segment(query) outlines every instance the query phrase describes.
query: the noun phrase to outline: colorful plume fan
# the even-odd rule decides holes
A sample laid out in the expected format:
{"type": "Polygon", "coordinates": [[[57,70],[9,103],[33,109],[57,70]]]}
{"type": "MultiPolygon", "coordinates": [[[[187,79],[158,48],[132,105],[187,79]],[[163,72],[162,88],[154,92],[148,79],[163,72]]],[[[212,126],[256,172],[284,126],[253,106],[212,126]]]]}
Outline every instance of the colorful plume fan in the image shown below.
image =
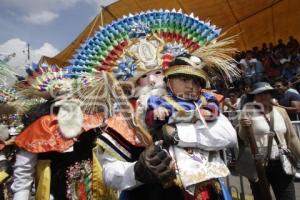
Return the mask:
{"type": "Polygon", "coordinates": [[[151,63],[152,57],[159,59],[152,54],[157,54],[168,46],[176,46],[177,50],[182,49],[190,53],[209,43],[214,39],[219,36],[220,30],[208,22],[204,22],[193,16],[193,14],[189,15],[184,14],[180,11],[172,10],[173,11],[163,10],[153,10],[133,15],[131,14],[115,21],[96,32],[94,36],[87,40],[81,47],[73,57],[74,59],[70,61],[72,65],[68,70],[75,76],[83,72],[91,73],[91,72],[104,70],[109,71],[114,71],[118,79],[125,80],[135,75],[136,65],[142,64],[138,61],[143,61],[144,68],[148,68],[158,63],[151,63]],[[144,51],[143,57],[138,56],[139,51],[144,51]],[[141,43],[136,46],[135,43],[141,43]]]}
{"type": "Polygon", "coordinates": [[[26,80],[30,86],[32,88],[39,91],[49,91],[56,88],[59,88],[66,85],[72,85],[77,83],[78,82],[76,79],[72,79],[72,77],[70,77],[69,71],[65,68],[60,68],[57,66],[51,66],[46,64],[42,64],[41,66],[34,64],[32,66],[26,69],[26,71],[28,75],[26,79],[26,80]]]}

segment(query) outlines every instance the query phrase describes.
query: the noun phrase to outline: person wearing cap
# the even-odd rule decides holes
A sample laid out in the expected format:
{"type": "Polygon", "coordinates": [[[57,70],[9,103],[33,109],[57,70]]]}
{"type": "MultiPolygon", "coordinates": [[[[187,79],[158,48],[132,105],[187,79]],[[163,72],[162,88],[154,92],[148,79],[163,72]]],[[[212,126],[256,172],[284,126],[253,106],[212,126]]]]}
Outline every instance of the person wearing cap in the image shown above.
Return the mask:
{"type": "MultiPolygon", "coordinates": [[[[106,125],[105,132],[98,136],[97,143],[100,150],[98,155],[98,159],[103,169],[103,180],[107,186],[115,190],[121,191],[120,199],[181,199],[181,192],[180,188],[172,186],[165,189],[161,186],[166,184],[175,178],[175,170],[169,166],[172,160],[170,156],[161,147],[161,142],[152,144],[145,138],[137,136],[138,130],[131,129],[125,120],[121,119],[119,114],[115,114],[106,120],[106,125]]],[[[128,97],[140,121],[144,125],[145,114],[147,106],[147,101],[150,95],[162,95],[166,93],[165,90],[164,76],[160,66],[154,66],[146,69],[138,66],[134,76],[128,78],[124,76],[116,75],[125,93],[128,97]]]]}
{"type": "MultiPolygon", "coordinates": [[[[138,102],[137,110],[141,110],[141,115],[138,115],[134,125],[138,125],[138,120],[143,121],[148,105],[148,94],[159,96],[164,96],[157,87],[150,88],[150,93],[144,90],[143,84],[149,85],[155,85],[160,81],[150,80],[156,74],[155,69],[161,69],[164,65],[164,61],[168,60],[168,54],[172,54],[174,57],[183,53],[192,52],[196,55],[202,55],[202,59],[206,60],[209,64],[211,68],[218,72],[234,75],[233,60],[230,55],[235,50],[228,45],[233,43],[233,38],[223,39],[216,41],[220,30],[215,30],[215,28],[208,33],[203,33],[205,39],[203,41],[201,34],[202,30],[197,30],[194,35],[198,37],[194,40],[190,40],[185,33],[175,33],[173,29],[169,30],[157,31],[156,27],[160,27],[144,21],[144,14],[138,14],[133,17],[129,16],[121,25],[126,25],[124,31],[129,33],[124,43],[120,44],[121,49],[114,45],[117,48],[111,52],[108,56],[104,57],[100,68],[108,68],[115,76],[117,80],[130,81],[136,86],[142,86],[133,98],[138,102]]],[[[138,128],[125,123],[112,116],[108,121],[108,126],[99,137],[100,149],[99,157],[103,170],[104,182],[110,187],[117,190],[122,191],[120,199],[132,200],[139,199],[159,200],[162,199],[183,200],[182,189],[176,185],[170,184],[175,177],[175,171],[173,159],[169,154],[166,149],[162,148],[163,145],[159,139],[149,143],[145,143],[142,138],[137,137],[139,134],[138,128]]],[[[156,12],[147,12],[146,19],[149,14],[149,22],[156,18],[155,23],[161,24],[161,21],[165,19],[164,15],[170,12],[161,11],[162,15],[157,15],[156,12]]],[[[218,109],[216,105],[212,105],[211,110],[203,111],[208,116],[212,116],[213,110],[217,113],[218,109]]],[[[176,13],[178,22],[185,18],[181,13],[176,13]]],[[[109,41],[112,39],[104,32],[99,34],[109,41]]],[[[106,49],[99,48],[99,52],[106,53],[106,49]]],[[[177,28],[183,30],[181,24],[177,28]]],[[[197,23],[197,18],[193,22],[197,23]]],[[[87,55],[91,54],[87,51],[87,55]]],[[[192,29],[188,28],[193,33],[192,29]]],[[[207,104],[206,107],[211,106],[207,104]]]]}
{"type": "MultiPolygon", "coordinates": [[[[125,119],[121,117],[119,112],[105,120],[106,126],[102,134],[98,136],[97,144],[100,150],[98,157],[101,166],[103,170],[103,180],[107,186],[115,190],[121,191],[120,199],[180,199],[181,190],[177,187],[170,187],[165,190],[162,186],[175,178],[175,170],[170,167],[171,158],[161,147],[160,143],[151,144],[147,138],[139,137],[137,128],[132,130],[125,119]]],[[[128,79],[121,76],[117,76],[123,89],[128,97],[141,122],[144,123],[145,111],[148,97],[155,94],[157,95],[165,93],[165,84],[163,81],[164,76],[160,66],[156,66],[146,69],[142,69],[138,67],[135,76],[128,79]]]]}
{"type": "Polygon", "coordinates": [[[208,83],[205,72],[195,66],[201,64],[201,58],[187,54],[176,56],[169,66],[164,68],[164,72],[168,95],[162,96],[150,96],[148,103],[148,107],[146,117],[146,123],[152,134],[153,140],[163,140],[163,147],[168,150],[176,164],[178,172],[177,177],[184,190],[185,199],[207,198],[211,198],[215,195],[220,197],[224,194],[219,189],[220,185],[216,178],[228,176],[229,172],[226,166],[219,160],[216,151],[235,143],[234,135],[235,131],[230,122],[225,120],[221,122],[217,120],[225,118],[219,114],[219,107],[217,101],[211,93],[201,93],[201,89],[205,87],[208,83]],[[222,137],[221,132],[215,131],[216,127],[221,127],[219,123],[223,124],[222,128],[222,137]],[[213,158],[214,161],[208,162],[208,157],[213,158]],[[213,124],[215,129],[208,124],[213,124]],[[191,138],[197,138],[200,140],[194,140],[191,138]]]}
{"type": "MultiPolygon", "coordinates": [[[[273,105],[272,98],[272,93],[274,89],[268,82],[259,82],[254,84],[250,94],[254,95],[254,102],[246,104],[243,108],[240,119],[240,126],[238,134],[245,146],[249,145],[249,142],[246,129],[248,127],[252,127],[255,140],[257,146],[260,154],[265,158],[268,159],[268,164],[265,168],[267,179],[273,189],[276,199],[295,199],[294,177],[286,174],[283,170],[279,157],[279,152],[277,143],[274,139],[269,146],[268,143],[271,132],[270,130],[272,125],[283,147],[290,149],[299,159],[300,157],[300,142],[294,131],[293,127],[285,109],[273,105]]],[[[254,198],[256,200],[262,199],[262,196],[258,182],[248,177],[254,198]]],[[[243,166],[248,170],[248,166],[243,166]]]]}
{"type": "Polygon", "coordinates": [[[164,72],[167,88],[168,93],[166,96],[171,97],[167,99],[165,99],[159,96],[155,95],[149,98],[148,103],[148,110],[154,110],[148,113],[147,122],[148,126],[152,127],[155,126],[159,126],[151,119],[160,119],[165,118],[170,115],[171,116],[174,109],[171,102],[168,100],[172,99],[179,104],[187,102],[186,109],[191,110],[195,109],[195,105],[193,105],[194,101],[198,103],[198,105],[202,104],[201,110],[204,116],[208,120],[214,120],[219,114],[219,107],[218,102],[215,98],[211,93],[205,92],[201,94],[201,89],[206,87],[209,84],[206,77],[206,72],[191,65],[198,65],[202,62],[198,57],[187,54],[183,54],[174,59],[169,65],[168,67],[165,67],[164,72]],[[165,109],[162,108],[156,109],[162,105],[165,109]],[[154,118],[149,116],[153,114],[154,118]]]}

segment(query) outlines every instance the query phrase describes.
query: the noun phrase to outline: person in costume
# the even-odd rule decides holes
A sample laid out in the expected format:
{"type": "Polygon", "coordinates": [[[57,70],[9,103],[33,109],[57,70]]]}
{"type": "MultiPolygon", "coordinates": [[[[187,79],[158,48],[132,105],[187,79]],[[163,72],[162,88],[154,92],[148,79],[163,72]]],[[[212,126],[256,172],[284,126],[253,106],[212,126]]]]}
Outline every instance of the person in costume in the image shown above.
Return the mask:
{"type": "MultiPolygon", "coordinates": [[[[220,32],[216,27],[200,20],[192,15],[187,15],[179,11],[154,10],[124,17],[102,28],[86,41],[74,56],[70,70],[75,73],[80,72],[95,74],[100,71],[110,72],[120,81],[132,81],[134,85],[142,83],[136,80],[141,78],[140,74],[146,75],[157,68],[162,69],[165,54],[171,51],[173,56],[181,55],[182,51],[190,53],[202,54],[204,59],[213,66],[217,65],[226,68],[233,60],[227,54],[232,52],[230,48],[223,48],[226,44],[230,43],[230,39],[218,42],[215,41],[220,32]]],[[[133,116],[134,109],[121,98],[117,101],[112,101],[109,106],[114,108],[114,114],[110,115],[101,128],[97,144],[98,157],[103,171],[103,178],[106,185],[118,191],[122,191],[120,199],[184,199],[183,190],[177,185],[171,184],[176,177],[175,169],[172,164],[173,160],[167,151],[162,148],[162,141],[153,142],[152,138],[143,127],[145,112],[147,108],[148,96],[143,92],[134,97],[143,107],[137,106],[137,110],[145,111],[133,116]]],[[[227,75],[234,71],[229,70],[222,71],[227,75]]],[[[95,89],[95,95],[102,89],[95,89]]],[[[111,90],[114,84],[109,84],[111,90]]]]}
{"type": "Polygon", "coordinates": [[[1,183],[5,180],[8,175],[11,175],[11,165],[14,159],[13,157],[14,151],[14,147],[15,139],[16,135],[18,135],[22,128],[22,124],[20,124],[20,120],[18,115],[16,114],[1,114],[0,123],[0,170],[1,176],[0,183],[1,183]],[[6,171],[9,172],[7,175],[6,171]]]}
{"type": "MultiPolygon", "coordinates": [[[[164,76],[160,66],[156,66],[145,70],[138,69],[137,74],[129,80],[129,84],[134,86],[128,96],[132,105],[131,112],[140,118],[134,122],[139,123],[141,128],[132,127],[129,122],[125,120],[123,116],[119,113],[105,120],[106,127],[101,128],[102,133],[98,137],[97,143],[99,148],[99,157],[100,163],[103,169],[103,177],[104,181],[107,186],[119,191],[123,191],[119,199],[174,199],[181,195],[180,188],[174,186],[165,191],[162,186],[156,183],[163,182],[168,182],[175,177],[175,171],[169,165],[171,162],[171,158],[164,150],[160,148],[161,144],[153,145],[150,135],[143,134],[139,131],[145,127],[144,116],[145,118],[145,106],[150,95],[157,94],[165,94],[165,84],[163,80],[164,76]],[[151,160],[155,161],[157,166],[166,168],[160,171],[156,170],[149,165],[146,160],[151,160]],[[151,184],[142,184],[144,181],[151,184]]],[[[124,82],[121,83],[124,89],[124,82]]]]}
{"type": "Polygon", "coordinates": [[[0,189],[1,193],[0,194],[0,199],[11,199],[11,193],[10,188],[12,181],[12,166],[15,160],[16,149],[15,145],[15,137],[19,134],[23,127],[22,123],[20,122],[21,114],[18,109],[17,102],[20,96],[15,90],[7,86],[1,85],[0,88],[0,100],[1,98],[0,107],[0,189]]]}
{"type": "MultiPolygon", "coordinates": [[[[128,123],[118,114],[104,121],[107,126],[103,128],[97,142],[99,146],[99,159],[103,169],[103,177],[106,185],[117,190],[122,191],[120,199],[175,199],[182,196],[180,188],[176,186],[172,186],[166,190],[159,183],[166,183],[175,178],[175,170],[168,165],[171,163],[171,157],[164,150],[160,148],[161,144],[153,145],[149,134],[142,134],[139,129],[130,127],[130,123],[128,123]],[[159,171],[152,167],[146,160],[151,160],[155,161],[157,166],[160,166],[166,169],[159,171]],[[141,184],[146,182],[150,184],[141,184]]],[[[131,92],[126,92],[132,104],[132,112],[136,114],[136,123],[140,123],[140,127],[144,128],[145,122],[144,122],[147,100],[150,95],[162,95],[166,93],[163,73],[161,67],[157,62],[144,62],[137,66],[137,70],[130,75],[120,69],[123,65],[127,64],[127,68],[131,66],[130,58],[125,58],[119,62],[119,66],[114,72],[115,75],[124,87],[125,81],[130,81],[126,84],[133,86],[131,92]]],[[[156,42],[150,40],[151,44],[156,42]]],[[[142,54],[137,57],[143,57],[142,54]]],[[[132,44],[133,46],[138,44],[132,44]]]]}
{"type": "Polygon", "coordinates": [[[151,96],[148,101],[148,106],[146,118],[147,124],[152,133],[154,140],[163,140],[165,148],[168,149],[174,160],[177,170],[179,182],[187,192],[185,194],[185,199],[213,199],[222,197],[221,188],[216,178],[228,176],[230,172],[220,158],[217,151],[227,147],[236,143],[235,131],[229,121],[223,116],[219,116],[219,107],[217,101],[212,94],[203,92],[201,94],[201,89],[206,86],[207,79],[202,69],[204,64],[198,57],[186,54],[176,56],[169,66],[164,66],[164,72],[166,79],[168,94],[160,97],[156,96],[151,96]]]}
{"type": "Polygon", "coordinates": [[[0,192],[0,199],[6,199],[11,198],[10,186],[12,182],[12,166],[14,162],[15,158],[16,148],[14,144],[15,136],[19,133],[20,129],[18,129],[22,126],[18,126],[18,116],[15,114],[1,114],[0,123],[0,192]]]}
{"type": "Polygon", "coordinates": [[[16,137],[15,142],[19,149],[14,166],[14,179],[11,187],[14,200],[30,199],[33,183],[36,187],[34,196],[38,199],[98,199],[98,193],[95,189],[98,185],[98,180],[97,165],[94,161],[92,151],[96,134],[92,129],[101,125],[103,118],[101,114],[94,113],[91,115],[83,113],[80,107],[80,101],[69,96],[70,92],[70,87],[74,81],[64,76],[65,72],[50,66],[42,71],[38,69],[33,70],[27,79],[31,87],[26,92],[40,90],[33,94],[42,93],[50,93],[45,96],[55,96],[45,102],[32,107],[23,117],[24,128],[20,134],[16,137]],[[58,93],[51,93],[51,89],[58,93]]]}

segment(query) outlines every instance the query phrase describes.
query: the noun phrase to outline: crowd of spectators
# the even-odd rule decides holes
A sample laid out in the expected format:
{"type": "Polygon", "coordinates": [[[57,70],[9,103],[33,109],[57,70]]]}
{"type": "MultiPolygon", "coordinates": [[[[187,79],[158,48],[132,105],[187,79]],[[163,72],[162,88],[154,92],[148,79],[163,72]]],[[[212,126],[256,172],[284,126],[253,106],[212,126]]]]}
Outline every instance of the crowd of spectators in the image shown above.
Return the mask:
{"type": "Polygon", "coordinates": [[[241,76],[238,80],[234,81],[233,85],[224,85],[227,83],[222,80],[214,80],[214,84],[213,87],[220,92],[227,95],[226,88],[233,87],[241,91],[241,87],[245,87],[245,85],[251,85],[256,82],[263,81],[268,82],[273,85],[275,80],[280,77],[285,79],[289,82],[289,86],[295,88],[298,92],[300,88],[300,46],[298,41],[294,37],[290,36],[286,44],[280,38],[277,44],[269,43],[263,43],[261,47],[255,47],[251,50],[241,52],[235,55],[235,58],[237,62],[237,66],[241,72],[241,76]]]}
{"type": "MultiPolygon", "coordinates": [[[[249,91],[254,83],[262,81],[270,83],[277,90],[277,96],[274,96],[281,104],[280,99],[283,94],[283,89],[277,87],[282,86],[289,92],[299,93],[300,89],[300,46],[298,41],[294,37],[290,36],[286,44],[280,38],[277,44],[269,43],[270,44],[263,43],[261,47],[255,47],[251,50],[238,53],[235,57],[237,61],[237,66],[241,72],[241,77],[231,85],[224,85],[225,81],[217,81],[215,85],[214,85],[217,90],[227,97],[227,104],[224,109],[229,111],[236,110],[240,110],[242,105],[245,103],[248,89],[249,91]],[[238,100],[238,104],[234,108],[227,105],[232,104],[237,103],[238,100]],[[223,88],[230,88],[229,90],[223,88]]],[[[294,97],[293,94],[288,95],[294,97]]]]}
{"type": "Polygon", "coordinates": [[[251,83],[264,80],[270,82],[275,78],[279,77],[283,77],[292,83],[295,83],[296,79],[296,75],[300,72],[300,53],[299,42],[294,38],[290,35],[289,40],[285,45],[281,39],[279,40],[277,45],[273,45],[273,43],[269,43],[268,46],[265,42],[261,47],[254,47],[253,49],[246,52],[242,52],[236,55],[236,59],[239,63],[238,64],[242,72],[242,75],[247,83],[251,83]]]}

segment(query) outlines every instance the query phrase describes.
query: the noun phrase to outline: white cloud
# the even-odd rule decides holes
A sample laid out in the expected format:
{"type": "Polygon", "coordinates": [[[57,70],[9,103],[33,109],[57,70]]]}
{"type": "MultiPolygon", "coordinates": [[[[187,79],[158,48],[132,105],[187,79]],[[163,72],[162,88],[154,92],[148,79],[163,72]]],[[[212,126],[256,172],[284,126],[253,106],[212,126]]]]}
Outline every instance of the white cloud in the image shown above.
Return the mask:
{"type": "Polygon", "coordinates": [[[3,5],[12,8],[16,8],[26,13],[32,13],[38,11],[55,11],[64,10],[69,8],[73,6],[77,3],[81,1],[79,0],[32,0],[21,0],[23,1],[17,0],[1,0],[3,5]]]}
{"type": "Polygon", "coordinates": [[[38,25],[45,25],[51,22],[60,16],[59,15],[59,14],[49,11],[40,11],[42,12],[34,13],[29,13],[29,15],[26,15],[22,17],[22,20],[28,23],[30,23],[38,25]]]}
{"type": "Polygon", "coordinates": [[[46,55],[44,56],[52,57],[59,53],[59,50],[57,49],[51,44],[47,42],[46,42],[38,49],[36,49],[31,51],[32,53],[32,59],[34,62],[38,62],[40,58],[40,57],[46,55]]]}
{"type": "MultiPolygon", "coordinates": [[[[16,56],[11,59],[8,63],[16,73],[21,75],[25,75],[25,67],[27,64],[27,42],[22,40],[18,38],[14,38],[7,41],[2,44],[0,44],[0,54],[4,55],[8,55],[12,53],[16,53],[16,56]]],[[[45,55],[50,57],[55,56],[58,52],[59,54],[59,50],[49,43],[45,42],[40,48],[35,49],[31,49],[30,53],[31,61],[37,63],[42,55],[45,55]]]]}
{"type": "Polygon", "coordinates": [[[85,3],[89,4],[99,10],[100,6],[100,5],[105,6],[107,6],[117,1],[118,0],[21,0],[23,1],[17,0],[1,0],[1,4],[8,7],[12,8],[16,8],[26,13],[32,13],[38,11],[53,11],[51,12],[65,10],[75,6],[80,3],[85,3]]]}
{"type": "Polygon", "coordinates": [[[64,10],[66,10],[76,6],[81,3],[89,4],[95,10],[95,14],[97,14],[101,8],[101,6],[107,6],[117,1],[118,0],[21,0],[23,1],[17,0],[1,0],[1,6],[14,10],[18,11],[13,13],[20,13],[22,16],[17,17],[25,21],[37,25],[42,25],[51,21],[59,17],[59,13],[64,10]]]}
{"type": "Polygon", "coordinates": [[[119,0],[85,0],[85,2],[94,6],[96,6],[97,9],[100,9],[101,6],[105,7],[109,5],[118,1],[119,0]]]}
{"type": "MultiPolygon", "coordinates": [[[[1,6],[6,7],[10,9],[17,10],[17,11],[21,16],[17,17],[19,18],[23,21],[29,23],[31,23],[37,25],[43,25],[48,23],[59,17],[59,14],[61,11],[69,9],[73,7],[78,3],[83,2],[80,0],[21,0],[23,1],[17,0],[1,0],[1,6]]],[[[95,1],[93,0],[86,0],[89,1],[95,1]]],[[[88,2],[83,1],[86,3],[88,2]]]]}

